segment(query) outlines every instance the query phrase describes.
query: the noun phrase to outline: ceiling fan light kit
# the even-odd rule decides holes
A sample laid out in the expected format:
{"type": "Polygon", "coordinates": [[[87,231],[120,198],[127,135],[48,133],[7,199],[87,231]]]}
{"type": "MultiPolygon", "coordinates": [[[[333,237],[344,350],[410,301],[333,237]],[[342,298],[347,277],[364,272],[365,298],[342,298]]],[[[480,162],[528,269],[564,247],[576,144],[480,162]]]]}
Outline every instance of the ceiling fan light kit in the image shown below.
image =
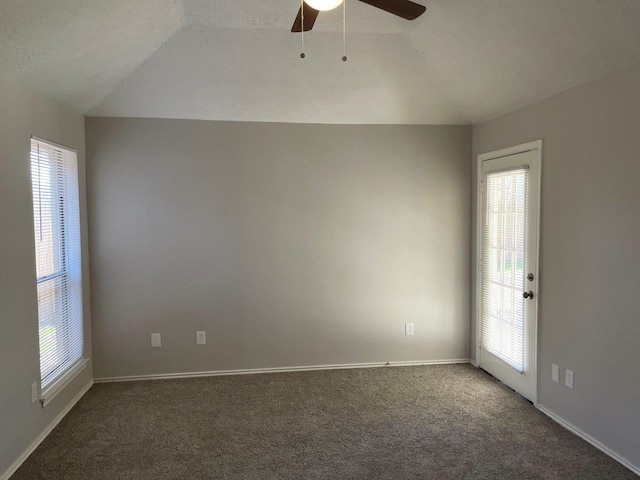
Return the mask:
{"type": "MultiPolygon", "coordinates": [[[[301,4],[300,9],[292,27],[291,32],[296,33],[301,33],[301,44],[302,50],[300,57],[305,59],[304,46],[304,32],[310,31],[313,27],[320,11],[328,11],[343,5],[343,55],[342,60],[346,62],[346,0],[301,0],[301,4]]],[[[415,3],[409,0],[357,0],[407,20],[414,20],[426,12],[426,7],[415,3]]]]}
{"type": "Polygon", "coordinates": [[[342,4],[344,0],[306,0],[306,3],[311,7],[319,11],[328,11],[336,8],[342,4]]]}

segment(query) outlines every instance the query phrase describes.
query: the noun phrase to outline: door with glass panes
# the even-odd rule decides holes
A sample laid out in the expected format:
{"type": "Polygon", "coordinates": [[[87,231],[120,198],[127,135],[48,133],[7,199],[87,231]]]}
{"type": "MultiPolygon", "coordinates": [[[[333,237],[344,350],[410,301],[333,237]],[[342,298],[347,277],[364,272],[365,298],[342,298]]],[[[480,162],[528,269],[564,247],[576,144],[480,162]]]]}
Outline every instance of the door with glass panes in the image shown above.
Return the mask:
{"type": "Polygon", "coordinates": [[[539,147],[524,152],[492,158],[490,154],[481,162],[480,190],[482,199],[479,238],[479,283],[480,287],[479,310],[479,366],[531,401],[536,402],[536,331],[537,317],[539,184],[540,180],[540,164],[539,147]]]}

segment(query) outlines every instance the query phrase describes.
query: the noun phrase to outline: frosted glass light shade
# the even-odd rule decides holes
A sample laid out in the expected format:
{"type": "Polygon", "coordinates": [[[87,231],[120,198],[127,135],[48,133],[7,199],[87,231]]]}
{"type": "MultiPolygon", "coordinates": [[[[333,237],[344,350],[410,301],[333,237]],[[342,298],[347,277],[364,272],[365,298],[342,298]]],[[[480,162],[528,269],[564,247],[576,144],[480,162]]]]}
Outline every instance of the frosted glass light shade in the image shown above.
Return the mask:
{"type": "Polygon", "coordinates": [[[306,3],[313,8],[320,11],[327,11],[336,8],[343,3],[343,0],[305,0],[305,4],[306,3]]]}

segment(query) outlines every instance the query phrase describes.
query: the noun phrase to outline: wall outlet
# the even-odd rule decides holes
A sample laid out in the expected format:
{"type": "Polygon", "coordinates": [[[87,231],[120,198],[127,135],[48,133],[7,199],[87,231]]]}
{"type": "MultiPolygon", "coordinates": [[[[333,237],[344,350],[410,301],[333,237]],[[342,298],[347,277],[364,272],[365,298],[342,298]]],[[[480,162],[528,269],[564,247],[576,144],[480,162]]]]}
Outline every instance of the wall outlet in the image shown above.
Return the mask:
{"type": "Polygon", "coordinates": [[[405,326],[405,335],[408,336],[413,336],[414,334],[414,324],[412,323],[406,323],[405,326]]]}
{"type": "Polygon", "coordinates": [[[206,331],[197,331],[196,334],[196,345],[206,345],[206,331]]]}
{"type": "Polygon", "coordinates": [[[566,371],[565,380],[565,384],[568,388],[573,389],[574,385],[574,372],[571,370],[567,369],[566,371]]]}
{"type": "Polygon", "coordinates": [[[554,382],[559,383],[559,366],[555,364],[552,364],[552,374],[551,372],[552,379],[554,382]]]}
{"type": "Polygon", "coordinates": [[[39,398],[38,391],[38,387],[37,382],[35,382],[31,384],[31,399],[32,403],[34,403],[38,401],[38,396],[39,398]]]}
{"type": "Polygon", "coordinates": [[[154,348],[160,348],[161,346],[161,334],[159,333],[153,333],[155,334],[151,334],[151,347],[154,348]]]}

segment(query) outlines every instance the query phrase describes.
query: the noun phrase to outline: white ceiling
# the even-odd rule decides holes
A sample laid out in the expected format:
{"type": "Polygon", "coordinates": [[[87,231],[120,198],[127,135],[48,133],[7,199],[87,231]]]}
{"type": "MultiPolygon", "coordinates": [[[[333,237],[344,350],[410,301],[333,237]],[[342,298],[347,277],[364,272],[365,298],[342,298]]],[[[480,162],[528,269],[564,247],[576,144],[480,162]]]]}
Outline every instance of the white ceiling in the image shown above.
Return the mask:
{"type": "Polygon", "coordinates": [[[415,0],[427,6],[427,13],[411,23],[354,0],[347,0],[347,63],[342,62],[341,9],[321,14],[312,33],[305,35],[306,59],[300,59],[300,36],[289,32],[299,6],[299,0],[28,0],[0,0],[0,64],[46,93],[82,113],[95,116],[155,117],[245,121],[332,123],[443,124],[478,123],[640,61],[640,0],[415,0]]]}

